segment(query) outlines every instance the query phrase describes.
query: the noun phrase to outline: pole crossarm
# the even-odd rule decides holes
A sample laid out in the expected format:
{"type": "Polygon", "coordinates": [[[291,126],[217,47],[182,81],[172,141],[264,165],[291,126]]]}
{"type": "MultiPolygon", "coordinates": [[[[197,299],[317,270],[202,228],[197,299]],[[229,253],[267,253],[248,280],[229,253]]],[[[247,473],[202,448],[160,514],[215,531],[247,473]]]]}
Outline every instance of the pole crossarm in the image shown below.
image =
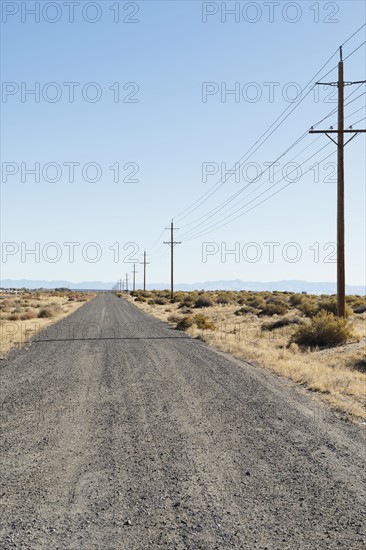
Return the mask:
{"type": "Polygon", "coordinates": [[[365,133],[366,131],[366,129],[351,129],[347,130],[310,130],[309,133],[312,134],[322,133],[326,134],[333,133],[339,134],[352,133],[365,133]]]}
{"type": "Polygon", "coordinates": [[[151,262],[146,261],[146,256],[144,256],[144,261],[140,261],[139,263],[140,265],[144,265],[146,262],[146,265],[149,265],[151,262]]]}
{"type": "MultiPolygon", "coordinates": [[[[334,82],[316,82],[315,85],[333,86],[337,86],[339,85],[338,81],[334,82]]],[[[362,81],[344,82],[344,86],[356,85],[357,84],[362,84],[366,83],[366,81],[364,80],[362,81]]]]}
{"type": "Polygon", "coordinates": [[[309,133],[312,134],[325,134],[336,146],[340,145],[328,134],[336,134],[340,135],[349,134],[353,134],[351,138],[346,141],[343,145],[344,148],[354,137],[355,137],[360,133],[365,133],[366,129],[350,129],[348,130],[310,130],[309,133]]]}

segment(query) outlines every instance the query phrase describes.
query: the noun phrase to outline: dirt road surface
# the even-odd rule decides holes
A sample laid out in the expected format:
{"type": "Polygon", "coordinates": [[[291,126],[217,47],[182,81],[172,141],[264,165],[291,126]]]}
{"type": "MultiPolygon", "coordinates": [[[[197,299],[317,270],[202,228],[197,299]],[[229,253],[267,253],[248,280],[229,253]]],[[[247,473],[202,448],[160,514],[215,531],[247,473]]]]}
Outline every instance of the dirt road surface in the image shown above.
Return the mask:
{"type": "Polygon", "coordinates": [[[261,368],[237,360],[175,330],[108,292],[98,296],[71,316],[50,328],[20,350],[13,351],[1,364],[2,427],[1,548],[85,550],[208,549],[366,549],[364,524],[365,496],[365,436],[362,428],[313,399],[309,393],[261,368]]]}

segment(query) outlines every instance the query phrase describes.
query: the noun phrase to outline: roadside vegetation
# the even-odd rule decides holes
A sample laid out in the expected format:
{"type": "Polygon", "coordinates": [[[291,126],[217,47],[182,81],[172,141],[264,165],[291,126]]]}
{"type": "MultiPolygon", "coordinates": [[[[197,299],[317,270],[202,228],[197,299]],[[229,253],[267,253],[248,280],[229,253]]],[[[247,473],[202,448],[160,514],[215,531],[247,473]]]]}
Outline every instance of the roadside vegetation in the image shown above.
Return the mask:
{"type": "Polygon", "coordinates": [[[36,333],[53,323],[71,314],[87,301],[94,297],[94,293],[72,291],[64,289],[53,291],[28,291],[24,290],[16,293],[4,293],[0,294],[0,341],[1,345],[0,360],[15,346],[25,342],[36,333]]]}
{"type": "Polygon", "coordinates": [[[144,311],[169,323],[177,330],[184,330],[193,337],[199,338],[216,347],[242,359],[257,363],[322,395],[328,402],[358,418],[366,418],[366,363],[365,354],[366,332],[366,298],[361,296],[347,296],[347,320],[336,318],[337,305],[335,296],[324,295],[318,296],[291,292],[213,291],[176,292],[172,303],[169,291],[138,291],[125,295],[144,311]]]}

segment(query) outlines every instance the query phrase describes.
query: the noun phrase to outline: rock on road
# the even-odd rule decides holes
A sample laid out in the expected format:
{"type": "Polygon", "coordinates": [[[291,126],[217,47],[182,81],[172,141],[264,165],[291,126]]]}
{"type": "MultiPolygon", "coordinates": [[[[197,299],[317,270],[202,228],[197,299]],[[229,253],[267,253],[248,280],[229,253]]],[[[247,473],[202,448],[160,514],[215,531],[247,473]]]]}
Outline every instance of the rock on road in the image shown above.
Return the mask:
{"type": "Polygon", "coordinates": [[[85,550],[208,549],[365,549],[364,515],[365,497],[365,441],[363,429],[311,398],[309,393],[259,367],[235,359],[173,329],[110,293],[103,293],[20,349],[11,352],[1,364],[3,474],[2,478],[1,548],[85,550]]]}

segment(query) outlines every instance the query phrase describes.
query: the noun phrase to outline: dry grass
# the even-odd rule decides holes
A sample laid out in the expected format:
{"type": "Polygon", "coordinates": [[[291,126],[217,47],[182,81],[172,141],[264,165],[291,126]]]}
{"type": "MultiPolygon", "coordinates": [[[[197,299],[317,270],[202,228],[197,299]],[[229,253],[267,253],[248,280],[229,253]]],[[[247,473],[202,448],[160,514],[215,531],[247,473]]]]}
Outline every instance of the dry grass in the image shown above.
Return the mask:
{"type": "MultiPolygon", "coordinates": [[[[194,325],[186,331],[193,337],[198,337],[212,345],[239,358],[253,362],[268,368],[277,374],[288,378],[317,393],[329,403],[359,419],[366,419],[365,323],[366,313],[350,316],[349,323],[354,336],[352,340],[345,345],[323,350],[302,350],[295,344],[288,345],[296,328],[296,324],[289,324],[273,331],[263,330],[262,326],[266,319],[250,313],[243,316],[234,315],[239,306],[235,304],[218,304],[204,309],[204,314],[217,326],[216,330],[200,330],[194,325]]],[[[168,321],[169,316],[172,320],[180,314],[179,303],[170,303],[165,307],[135,301],[131,296],[129,299],[146,312],[164,321],[168,321]]],[[[301,316],[301,312],[294,308],[285,315],[289,318],[301,316]]],[[[275,315],[267,319],[275,321],[283,316],[275,315]]]]}
{"type": "Polygon", "coordinates": [[[34,334],[56,322],[66,317],[75,311],[95,295],[91,293],[69,292],[58,292],[51,291],[47,292],[24,292],[17,294],[0,294],[0,359],[3,359],[8,352],[14,347],[22,344],[30,339],[34,334]]]}

